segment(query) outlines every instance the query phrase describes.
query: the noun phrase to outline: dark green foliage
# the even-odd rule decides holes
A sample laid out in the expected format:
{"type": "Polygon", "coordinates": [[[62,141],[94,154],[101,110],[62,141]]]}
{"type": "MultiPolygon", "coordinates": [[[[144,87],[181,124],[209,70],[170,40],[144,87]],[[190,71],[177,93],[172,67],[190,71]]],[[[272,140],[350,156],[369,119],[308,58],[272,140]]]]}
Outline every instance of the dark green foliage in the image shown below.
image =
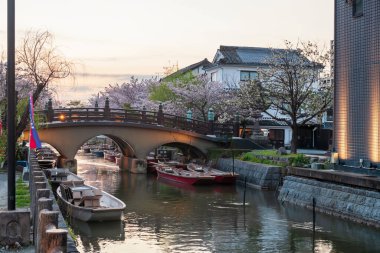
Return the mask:
{"type": "Polygon", "coordinates": [[[300,154],[298,154],[294,157],[290,157],[289,160],[290,165],[300,167],[306,164],[309,164],[310,162],[310,158],[305,156],[306,155],[300,154]]]}

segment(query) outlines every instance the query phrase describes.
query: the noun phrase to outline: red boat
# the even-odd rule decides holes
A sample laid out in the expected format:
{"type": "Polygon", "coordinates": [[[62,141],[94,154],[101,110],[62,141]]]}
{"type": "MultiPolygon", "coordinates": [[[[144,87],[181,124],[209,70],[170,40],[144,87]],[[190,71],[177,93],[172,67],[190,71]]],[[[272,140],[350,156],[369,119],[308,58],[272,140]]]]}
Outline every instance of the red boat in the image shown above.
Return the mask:
{"type": "Polygon", "coordinates": [[[157,178],[160,179],[160,178],[177,182],[182,183],[193,185],[196,184],[210,184],[214,182],[214,176],[204,175],[206,174],[192,171],[183,170],[183,169],[160,165],[156,167],[157,174],[157,178]]]}
{"type": "Polygon", "coordinates": [[[216,183],[227,184],[232,184],[236,182],[236,178],[238,177],[238,173],[226,172],[222,171],[205,166],[200,165],[192,163],[191,163],[186,166],[189,171],[202,172],[208,175],[213,176],[214,176],[214,180],[216,183]]]}

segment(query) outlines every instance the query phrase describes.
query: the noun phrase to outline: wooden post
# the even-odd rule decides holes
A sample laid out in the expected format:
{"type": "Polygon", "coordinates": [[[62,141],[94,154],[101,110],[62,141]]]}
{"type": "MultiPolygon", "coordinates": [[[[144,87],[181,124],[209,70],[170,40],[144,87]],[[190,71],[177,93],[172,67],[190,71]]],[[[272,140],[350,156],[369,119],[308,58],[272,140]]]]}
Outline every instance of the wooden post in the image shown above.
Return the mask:
{"type": "Polygon", "coordinates": [[[67,235],[68,231],[64,229],[53,228],[46,230],[46,236],[49,243],[49,244],[45,250],[41,252],[55,253],[53,252],[61,252],[66,253],[67,251],[67,235]]]}
{"type": "Polygon", "coordinates": [[[233,136],[238,137],[240,136],[239,131],[240,133],[240,118],[238,114],[236,114],[235,117],[233,129],[233,136]]]}
{"type": "Polygon", "coordinates": [[[163,107],[161,103],[159,106],[159,108],[157,114],[157,125],[163,125],[163,116],[164,118],[163,111],[163,107]]]}
{"type": "MultiPolygon", "coordinates": [[[[53,201],[54,200],[47,198],[43,197],[37,200],[37,204],[36,213],[38,214],[43,210],[47,210],[52,211],[53,201]]],[[[37,239],[38,234],[37,234],[40,223],[38,219],[39,217],[40,216],[36,215],[36,219],[33,228],[33,240],[35,245],[38,241],[38,237],[37,239]]]]}
{"type": "Polygon", "coordinates": [[[245,209],[246,197],[246,192],[247,180],[245,175],[244,180],[244,188],[243,203],[245,209]]]}
{"type": "Polygon", "coordinates": [[[142,120],[143,124],[146,124],[146,108],[144,105],[141,113],[142,115],[142,120]]]}
{"type": "Polygon", "coordinates": [[[314,197],[313,198],[312,200],[313,204],[313,231],[315,231],[315,226],[316,216],[315,209],[316,205],[316,201],[314,197]]]}
{"type": "Polygon", "coordinates": [[[110,111],[109,98],[107,97],[105,101],[104,114],[104,119],[107,120],[109,119],[110,115],[110,111]]]}
{"type": "MultiPolygon", "coordinates": [[[[36,194],[39,189],[45,189],[46,187],[46,182],[35,182],[34,185],[32,194],[33,194],[31,199],[33,200],[33,205],[31,209],[33,209],[32,212],[33,216],[35,216],[34,214],[36,213],[37,203],[38,199],[36,198],[36,194]]],[[[33,225],[34,223],[34,218],[33,220],[33,225]]]]}
{"type": "MultiPolygon", "coordinates": [[[[33,176],[32,179],[33,179],[31,184],[30,185],[31,206],[31,211],[33,215],[35,212],[36,204],[36,200],[37,184],[39,188],[37,189],[42,189],[46,188],[46,186],[45,179],[43,176],[33,176]],[[40,183],[45,184],[45,186],[41,185],[42,184],[40,183]]],[[[36,171],[32,173],[35,175],[36,171]]],[[[33,221],[34,223],[34,220],[33,221]]]]}
{"type": "Polygon", "coordinates": [[[34,183],[35,187],[35,193],[36,193],[38,189],[45,189],[47,185],[48,184],[44,181],[45,182],[36,182],[34,183]]]}
{"type": "Polygon", "coordinates": [[[50,190],[48,189],[38,189],[36,192],[36,196],[37,200],[41,198],[49,198],[50,196],[50,190]]]}
{"type": "Polygon", "coordinates": [[[47,104],[47,118],[48,122],[52,122],[54,119],[54,112],[52,104],[52,100],[50,97],[49,100],[47,104]]]}
{"type": "Polygon", "coordinates": [[[40,253],[44,252],[48,252],[47,249],[48,249],[50,244],[46,235],[46,231],[47,229],[56,228],[58,225],[58,218],[59,212],[57,211],[42,210],[39,214],[39,222],[37,234],[37,239],[36,248],[37,248],[36,252],[40,253]]]}

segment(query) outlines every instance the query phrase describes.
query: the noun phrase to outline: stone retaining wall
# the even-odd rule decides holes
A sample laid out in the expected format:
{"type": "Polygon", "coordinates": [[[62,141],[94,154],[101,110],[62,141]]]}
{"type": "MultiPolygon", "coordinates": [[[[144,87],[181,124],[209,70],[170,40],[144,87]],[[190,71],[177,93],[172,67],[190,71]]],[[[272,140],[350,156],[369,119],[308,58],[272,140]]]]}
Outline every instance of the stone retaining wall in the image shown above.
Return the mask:
{"type": "MultiPolygon", "coordinates": [[[[272,165],[268,165],[255,163],[238,160],[235,160],[234,163],[235,172],[239,174],[238,181],[244,181],[244,177],[246,177],[247,185],[255,188],[271,190],[275,190],[278,188],[281,178],[281,167],[272,165]]],[[[232,172],[232,166],[233,164],[232,159],[219,159],[217,162],[217,168],[223,171],[228,171],[232,172]]]]}
{"type": "Polygon", "coordinates": [[[369,225],[380,227],[380,192],[346,186],[328,182],[324,182],[313,179],[309,179],[291,176],[286,176],[278,197],[280,201],[294,204],[303,207],[312,208],[312,201],[314,197],[316,200],[316,210],[322,212],[369,225]]]}

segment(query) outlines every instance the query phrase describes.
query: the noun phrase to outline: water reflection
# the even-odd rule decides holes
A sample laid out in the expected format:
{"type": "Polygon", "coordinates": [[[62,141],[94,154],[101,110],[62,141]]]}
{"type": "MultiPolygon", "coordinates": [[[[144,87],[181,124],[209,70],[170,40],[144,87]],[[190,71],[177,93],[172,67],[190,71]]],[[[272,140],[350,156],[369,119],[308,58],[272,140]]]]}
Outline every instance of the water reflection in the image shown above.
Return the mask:
{"type": "Polygon", "coordinates": [[[249,204],[244,209],[242,205],[243,195],[243,188],[239,186],[185,186],[166,181],[157,181],[155,176],[130,174],[126,172],[119,172],[116,167],[109,163],[103,166],[103,161],[80,157],[78,174],[85,178],[87,183],[97,186],[123,200],[127,206],[123,221],[118,223],[105,223],[85,224],[73,221],[74,233],[79,235],[79,249],[84,252],[271,252],[313,252],[327,253],[344,252],[380,252],[380,242],[375,240],[380,237],[379,230],[371,228],[325,215],[317,214],[317,223],[315,235],[312,229],[312,212],[307,210],[289,205],[282,205],[277,200],[275,193],[248,189],[246,193],[246,199],[249,204]]]}

